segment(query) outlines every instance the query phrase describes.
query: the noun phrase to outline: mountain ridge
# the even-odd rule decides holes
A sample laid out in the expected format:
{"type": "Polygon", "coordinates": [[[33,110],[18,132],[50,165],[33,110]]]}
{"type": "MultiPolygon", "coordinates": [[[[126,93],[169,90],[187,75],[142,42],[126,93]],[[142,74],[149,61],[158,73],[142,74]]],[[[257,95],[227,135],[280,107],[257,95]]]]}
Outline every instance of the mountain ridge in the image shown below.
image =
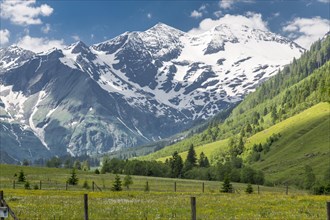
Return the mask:
{"type": "MultiPolygon", "coordinates": [[[[274,74],[294,57],[302,53],[303,49],[292,42],[274,34],[244,27],[242,31],[246,33],[235,40],[223,40],[227,35],[218,30],[213,39],[211,35],[192,36],[161,23],[143,32],[126,32],[110,40],[89,46],[80,41],[60,50],[55,48],[41,53],[33,53],[21,50],[17,51],[17,56],[10,54],[10,48],[0,50],[0,68],[4,71],[0,74],[1,98],[3,104],[1,122],[15,123],[24,130],[32,130],[36,138],[50,151],[50,155],[59,155],[69,153],[73,155],[91,155],[118,150],[127,147],[132,147],[167,137],[189,127],[194,121],[207,119],[241,99],[263,81],[274,74]],[[17,101],[13,100],[14,95],[22,98],[17,101]],[[26,57],[19,55],[19,51],[26,53],[26,57]],[[273,53],[269,54],[268,49],[273,47],[273,53]],[[278,59],[280,52],[285,55],[278,59]]],[[[21,155],[14,150],[20,160],[30,155],[21,155]]],[[[12,146],[17,149],[18,142],[12,146]]],[[[15,143],[14,134],[10,135],[15,143]]]]}

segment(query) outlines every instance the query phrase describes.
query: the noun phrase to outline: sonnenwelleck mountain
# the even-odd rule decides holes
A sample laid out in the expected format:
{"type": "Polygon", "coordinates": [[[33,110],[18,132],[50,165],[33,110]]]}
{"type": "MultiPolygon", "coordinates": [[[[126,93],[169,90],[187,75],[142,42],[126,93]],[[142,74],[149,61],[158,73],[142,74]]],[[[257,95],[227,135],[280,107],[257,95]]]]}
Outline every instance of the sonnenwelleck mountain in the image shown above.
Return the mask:
{"type": "Polygon", "coordinates": [[[82,42],[75,43],[62,50],[54,49],[37,54],[15,46],[0,49],[0,111],[1,156],[13,161],[25,159],[30,160],[69,153],[73,155],[90,155],[113,151],[127,147],[132,147],[170,136],[191,126],[194,121],[207,119],[233,103],[239,101],[248,93],[254,90],[258,84],[275,74],[295,57],[299,57],[304,50],[294,42],[275,34],[240,25],[220,25],[200,35],[192,35],[160,23],[144,32],[127,32],[110,40],[95,45],[87,46],[82,42]]]}

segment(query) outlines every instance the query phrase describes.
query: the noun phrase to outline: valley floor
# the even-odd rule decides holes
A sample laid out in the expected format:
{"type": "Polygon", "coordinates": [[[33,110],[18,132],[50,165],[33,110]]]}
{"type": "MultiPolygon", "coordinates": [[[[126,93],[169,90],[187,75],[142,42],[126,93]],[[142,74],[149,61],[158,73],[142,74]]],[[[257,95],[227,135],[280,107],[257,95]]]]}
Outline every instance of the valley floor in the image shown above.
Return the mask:
{"type": "Polygon", "coordinates": [[[326,219],[326,201],[330,200],[330,196],[316,196],[290,188],[287,196],[285,192],[285,187],[266,187],[260,186],[260,194],[257,193],[257,186],[253,186],[254,193],[250,194],[245,193],[246,184],[233,184],[236,193],[229,194],[219,193],[222,182],[173,179],[149,177],[133,176],[133,184],[130,189],[119,192],[110,191],[114,178],[114,174],[101,174],[97,175],[90,172],[78,171],[79,185],[74,187],[70,186],[66,192],[65,187],[65,181],[70,175],[70,170],[64,169],[55,169],[1,165],[0,187],[4,192],[5,200],[20,219],[83,219],[84,215],[83,194],[88,193],[89,213],[89,219],[191,219],[190,196],[196,197],[197,211],[197,219],[326,219]],[[32,188],[42,182],[42,190],[24,190],[22,184],[16,184],[13,190],[13,180],[18,179],[12,176],[22,168],[32,188]],[[95,192],[90,189],[83,189],[82,185],[86,180],[91,188],[92,180],[101,188],[102,193],[95,188],[95,192]],[[146,181],[148,181],[150,192],[144,192],[146,181]],[[174,192],[174,182],[176,182],[177,192],[174,192]],[[204,194],[202,190],[203,181],[205,187],[204,194]]]}

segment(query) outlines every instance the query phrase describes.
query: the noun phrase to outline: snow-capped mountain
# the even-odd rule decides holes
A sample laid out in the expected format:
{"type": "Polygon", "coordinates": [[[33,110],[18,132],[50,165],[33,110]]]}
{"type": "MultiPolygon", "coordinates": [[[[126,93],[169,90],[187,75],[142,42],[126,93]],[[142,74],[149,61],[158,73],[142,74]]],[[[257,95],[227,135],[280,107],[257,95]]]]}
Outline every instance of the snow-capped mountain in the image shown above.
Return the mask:
{"type": "Polygon", "coordinates": [[[127,32],[113,39],[95,45],[87,46],[82,42],[75,43],[62,50],[54,49],[37,54],[14,46],[0,49],[0,90],[1,150],[15,160],[28,159],[69,153],[73,155],[96,154],[117,150],[126,147],[132,147],[169,136],[189,127],[196,120],[206,119],[214,115],[231,104],[240,100],[248,93],[254,90],[257,85],[271,76],[295,57],[299,57],[304,49],[288,39],[272,33],[237,25],[220,25],[200,35],[192,35],[160,23],[144,32],[127,32]]]}

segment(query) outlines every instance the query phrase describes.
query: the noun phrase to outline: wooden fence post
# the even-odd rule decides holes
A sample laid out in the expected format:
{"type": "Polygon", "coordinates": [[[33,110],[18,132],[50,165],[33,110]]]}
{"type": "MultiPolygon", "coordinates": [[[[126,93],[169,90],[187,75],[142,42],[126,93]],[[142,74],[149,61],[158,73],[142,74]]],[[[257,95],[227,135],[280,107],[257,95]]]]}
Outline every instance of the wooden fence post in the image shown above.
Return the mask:
{"type": "Polygon", "coordinates": [[[286,195],[288,195],[288,184],[286,184],[286,195]]]}
{"type": "Polygon", "coordinates": [[[174,183],[174,192],[176,192],[176,180],[174,183]]]}
{"type": "Polygon", "coordinates": [[[66,181],[66,191],[68,188],[68,183],[66,181]]]}
{"type": "Polygon", "coordinates": [[[40,180],[39,187],[40,191],[42,188],[42,181],[40,180]]]}
{"type": "Polygon", "coordinates": [[[13,180],[13,189],[15,189],[15,180],[13,180]]]}
{"type": "Polygon", "coordinates": [[[330,201],[328,201],[326,202],[327,208],[327,220],[330,220],[330,201]]]}
{"type": "Polygon", "coordinates": [[[204,194],[204,181],[202,184],[202,191],[204,194]]]}
{"type": "Polygon", "coordinates": [[[260,194],[260,191],[259,186],[258,184],[257,191],[258,189],[258,194],[260,194]]]}
{"type": "Polygon", "coordinates": [[[88,194],[84,194],[84,220],[88,220],[88,194]]]}
{"type": "Polygon", "coordinates": [[[191,220],[196,220],[196,197],[191,197],[191,220]]]}
{"type": "Polygon", "coordinates": [[[94,193],[94,180],[92,183],[92,190],[94,193]]]}
{"type": "MultiPolygon", "coordinates": [[[[4,199],[3,195],[3,191],[1,189],[0,194],[0,206],[3,206],[2,201],[4,199]]],[[[0,218],[2,220],[4,220],[4,218],[0,218]]]]}

